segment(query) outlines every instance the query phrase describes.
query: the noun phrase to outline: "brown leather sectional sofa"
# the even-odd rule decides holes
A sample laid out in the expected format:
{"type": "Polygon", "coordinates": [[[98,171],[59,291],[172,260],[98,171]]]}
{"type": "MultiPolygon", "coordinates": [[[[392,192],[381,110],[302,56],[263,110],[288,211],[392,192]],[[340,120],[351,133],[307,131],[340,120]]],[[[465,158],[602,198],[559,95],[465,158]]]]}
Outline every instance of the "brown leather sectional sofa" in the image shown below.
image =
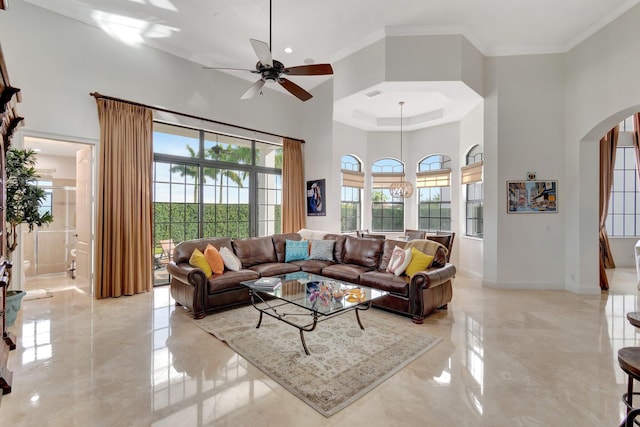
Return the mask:
{"type": "Polygon", "coordinates": [[[250,302],[248,289],[240,284],[241,281],[256,279],[262,276],[275,276],[300,270],[386,291],[388,295],[375,301],[374,306],[412,317],[414,323],[422,323],[425,316],[439,308],[445,308],[452,298],[452,279],[456,271],[454,265],[448,263],[447,250],[442,246],[437,248],[433,264],[429,269],[416,273],[410,278],[405,275],[398,277],[386,270],[392,251],[396,245],[404,248],[409,243],[401,241],[368,239],[336,234],[324,234],[321,239],[336,241],[334,248],[334,261],[309,260],[285,262],[286,240],[301,240],[302,236],[296,232],[263,237],[241,239],[217,238],[184,241],[176,246],[172,262],[166,267],[171,276],[171,294],[177,304],[187,307],[193,312],[194,318],[202,318],[211,311],[250,302]],[[200,269],[190,266],[189,259],[195,247],[203,252],[208,243],[219,249],[225,247],[231,249],[242,262],[242,268],[238,271],[225,270],[223,274],[213,274],[208,280],[200,269]]]}

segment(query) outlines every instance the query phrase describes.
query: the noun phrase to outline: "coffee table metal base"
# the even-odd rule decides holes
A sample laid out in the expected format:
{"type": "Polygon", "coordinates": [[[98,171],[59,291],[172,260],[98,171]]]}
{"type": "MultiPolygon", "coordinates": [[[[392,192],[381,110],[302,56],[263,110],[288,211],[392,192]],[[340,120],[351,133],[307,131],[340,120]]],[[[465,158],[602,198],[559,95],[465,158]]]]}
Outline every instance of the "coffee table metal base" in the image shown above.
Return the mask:
{"type": "Polygon", "coordinates": [[[322,315],[314,310],[310,310],[309,315],[313,318],[312,322],[304,325],[297,324],[286,319],[287,316],[300,316],[302,313],[289,313],[279,312],[278,308],[292,305],[290,303],[279,300],[271,300],[279,303],[271,305],[270,301],[263,299],[257,291],[250,289],[249,292],[250,293],[252,306],[258,310],[260,314],[256,329],[260,328],[264,314],[265,314],[299,329],[301,342],[306,355],[310,355],[304,336],[304,332],[310,332],[314,331],[318,323],[327,320],[331,318],[351,311],[355,311],[357,321],[361,330],[365,329],[359,316],[359,311],[363,311],[371,309],[372,301],[367,302],[333,314],[327,315],[322,315]],[[256,302],[256,299],[259,299],[259,303],[266,304],[265,308],[259,307],[256,302]]]}

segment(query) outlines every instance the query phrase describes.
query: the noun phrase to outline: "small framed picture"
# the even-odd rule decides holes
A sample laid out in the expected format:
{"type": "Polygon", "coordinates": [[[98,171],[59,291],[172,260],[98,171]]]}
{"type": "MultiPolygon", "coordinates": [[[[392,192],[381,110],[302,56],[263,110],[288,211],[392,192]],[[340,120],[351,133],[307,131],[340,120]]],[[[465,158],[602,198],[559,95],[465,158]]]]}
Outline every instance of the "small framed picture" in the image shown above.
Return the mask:
{"type": "Polygon", "coordinates": [[[320,180],[307,181],[307,216],[326,216],[325,193],[325,179],[318,179],[320,180]]]}
{"type": "Polygon", "coordinates": [[[507,213],[558,213],[557,186],[557,181],[530,180],[532,181],[507,181],[507,213]]]}

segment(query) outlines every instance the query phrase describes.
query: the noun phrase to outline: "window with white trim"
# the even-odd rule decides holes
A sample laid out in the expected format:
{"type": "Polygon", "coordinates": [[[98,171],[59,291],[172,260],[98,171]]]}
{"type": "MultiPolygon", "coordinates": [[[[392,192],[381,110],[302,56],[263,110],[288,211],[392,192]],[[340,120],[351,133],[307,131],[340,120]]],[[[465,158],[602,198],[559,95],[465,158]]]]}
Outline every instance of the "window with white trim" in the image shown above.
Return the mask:
{"type": "Polygon", "coordinates": [[[469,236],[482,238],[483,236],[483,173],[483,154],[481,145],[475,145],[469,151],[466,157],[466,165],[461,170],[461,183],[465,185],[466,195],[466,211],[465,215],[466,221],[466,227],[465,234],[469,236]]]}
{"type": "Polygon", "coordinates": [[[341,195],[341,232],[351,232],[361,229],[362,207],[362,194],[364,187],[364,174],[362,170],[361,162],[355,157],[351,155],[344,155],[341,160],[341,176],[342,180],[341,195]]]}
{"type": "Polygon", "coordinates": [[[372,163],[372,193],[371,197],[372,207],[372,230],[378,232],[391,232],[404,230],[404,198],[393,198],[388,188],[392,183],[401,181],[404,177],[404,165],[396,159],[385,158],[372,163]]]}
{"type": "Polygon", "coordinates": [[[421,160],[418,165],[418,170],[416,182],[419,197],[418,224],[419,229],[434,231],[451,231],[451,190],[450,186],[451,176],[451,159],[445,155],[431,155],[421,160]]]}
{"type": "Polygon", "coordinates": [[[608,236],[627,237],[640,236],[640,188],[638,181],[636,166],[635,151],[632,138],[627,134],[634,131],[633,116],[631,116],[620,123],[620,133],[616,150],[616,157],[614,167],[613,181],[606,222],[606,227],[608,236]]]}

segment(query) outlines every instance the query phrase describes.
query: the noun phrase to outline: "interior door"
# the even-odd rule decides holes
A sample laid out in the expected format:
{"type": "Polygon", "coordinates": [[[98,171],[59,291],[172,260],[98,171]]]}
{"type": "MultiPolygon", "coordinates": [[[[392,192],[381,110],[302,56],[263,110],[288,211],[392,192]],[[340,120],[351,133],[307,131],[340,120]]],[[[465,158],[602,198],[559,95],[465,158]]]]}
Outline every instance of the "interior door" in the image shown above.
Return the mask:
{"type": "Polygon", "coordinates": [[[76,231],[77,235],[76,248],[76,284],[77,288],[89,294],[93,294],[93,246],[92,241],[93,217],[93,146],[88,146],[81,149],[76,152],[76,231]]]}

